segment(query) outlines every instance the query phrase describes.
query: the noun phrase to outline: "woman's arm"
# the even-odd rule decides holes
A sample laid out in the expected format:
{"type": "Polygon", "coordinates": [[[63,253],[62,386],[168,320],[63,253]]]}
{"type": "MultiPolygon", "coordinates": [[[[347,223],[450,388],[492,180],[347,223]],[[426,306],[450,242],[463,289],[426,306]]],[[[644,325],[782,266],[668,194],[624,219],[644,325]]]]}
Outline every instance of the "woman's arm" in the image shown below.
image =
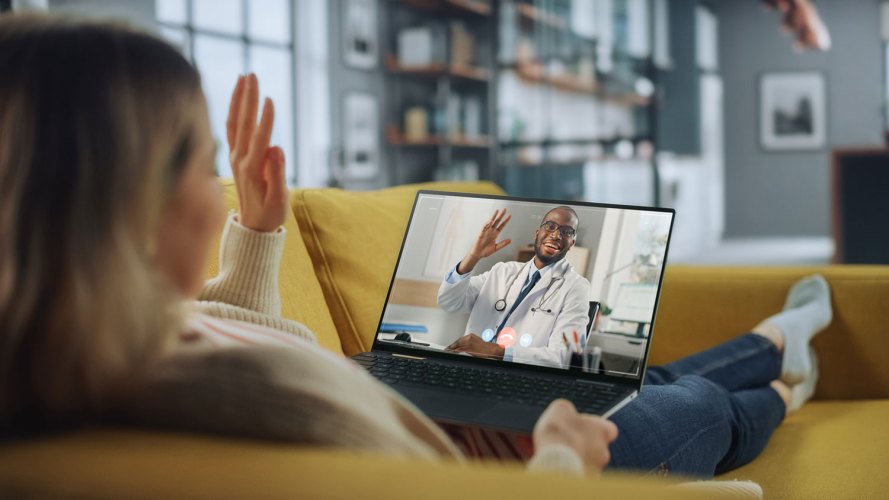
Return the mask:
{"type": "Polygon", "coordinates": [[[220,241],[219,274],[207,282],[198,299],[200,301],[221,302],[267,315],[281,317],[281,301],[278,286],[278,275],[285,241],[286,233],[283,228],[273,232],[262,232],[251,230],[240,223],[237,214],[231,213],[228,218],[220,241]]]}
{"type": "Polygon", "coordinates": [[[281,301],[278,285],[278,276],[286,233],[282,226],[288,210],[288,195],[284,174],[284,155],[280,148],[269,144],[274,121],[274,106],[270,99],[265,100],[260,123],[256,124],[259,95],[257,78],[253,74],[239,78],[232,97],[227,124],[227,137],[231,164],[240,204],[240,212],[229,216],[220,242],[220,273],[207,282],[196,304],[199,311],[213,316],[259,324],[314,339],[314,335],[301,324],[281,318],[281,301]]]}

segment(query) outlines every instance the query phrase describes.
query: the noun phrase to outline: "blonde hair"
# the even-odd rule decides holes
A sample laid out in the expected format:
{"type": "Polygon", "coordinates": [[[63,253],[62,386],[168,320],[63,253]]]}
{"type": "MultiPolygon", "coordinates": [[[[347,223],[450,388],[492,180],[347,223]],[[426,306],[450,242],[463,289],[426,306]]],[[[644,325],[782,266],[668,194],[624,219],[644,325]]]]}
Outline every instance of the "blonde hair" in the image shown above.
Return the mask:
{"type": "Polygon", "coordinates": [[[7,15],[0,17],[0,297],[0,433],[73,424],[96,418],[115,388],[138,375],[164,351],[180,321],[181,297],[162,279],[152,262],[153,240],[164,205],[175,190],[181,173],[194,154],[198,118],[206,109],[197,72],[174,48],[154,37],[120,25],[70,20],[42,15],[7,15]]]}

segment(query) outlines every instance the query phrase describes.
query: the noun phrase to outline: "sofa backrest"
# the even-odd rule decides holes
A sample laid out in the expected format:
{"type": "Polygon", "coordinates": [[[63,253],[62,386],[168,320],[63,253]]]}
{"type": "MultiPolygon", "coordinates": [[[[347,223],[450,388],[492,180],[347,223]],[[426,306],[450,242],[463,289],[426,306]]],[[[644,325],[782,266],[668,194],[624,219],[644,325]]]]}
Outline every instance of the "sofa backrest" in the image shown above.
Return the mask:
{"type": "Polygon", "coordinates": [[[835,400],[852,399],[889,398],[889,365],[886,354],[889,350],[889,266],[836,265],[813,267],[724,267],[668,266],[654,331],[649,364],[662,364],[713,346],[752,329],[761,321],[782,310],[788,289],[800,278],[815,273],[824,275],[831,287],[833,314],[832,323],[812,341],[819,358],[820,375],[814,398],[835,400]]]}
{"type": "Polygon", "coordinates": [[[292,207],[332,318],[338,332],[344,354],[350,356],[370,349],[406,227],[416,191],[423,189],[491,194],[504,194],[497,185],[489,182],[438,182],[401,186],[377,191],[357,192],[338,189],[297,189],[292,194],[292,207]]]}
{"type": "MultiPolygon", "coordinates": [[[[328,310],[325,306],[324,294],[312,267],[312,263],[302,239],[301,234],[292,213],[288,213],[284,226],[287,233],[279,277],[279,286],[282,299],[282,317],[302,323],[314,332],[321,345],[335,352],[340,352],[342,348],[336,328],[328,310]]],[[[229,210],[238,210],[238,198],[233,181],[222,180],[225,190],[226,205],[229,210]]],[[[218,275],[219,267],[219,251],[214,249],[208,259],[206,273],[208,277],[218,275]]],[[[213,248],[218,249],[220,233],[213,248]]]]}

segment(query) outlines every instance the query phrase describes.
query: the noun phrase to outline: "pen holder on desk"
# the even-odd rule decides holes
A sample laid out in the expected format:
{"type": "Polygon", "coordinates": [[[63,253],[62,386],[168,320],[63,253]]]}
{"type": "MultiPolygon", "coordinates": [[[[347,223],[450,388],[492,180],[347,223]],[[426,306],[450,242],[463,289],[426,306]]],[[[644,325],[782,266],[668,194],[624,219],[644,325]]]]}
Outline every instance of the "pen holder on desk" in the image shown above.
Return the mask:
{"type": "Polygon", "coordinates": [[[598,346],[595,346],[582,352],[571,352],[569,358],[569,370],[574,371],[581,371],[587,373],[599,373],[601,369],[602,348],[598,346]]]}
{"type": "Polygon", "coordinates": [[[571,351],[569,357],[569,371],[586,371],[583,361],[583,354],[575,351],[571,351]]]}
{"type": "Polygon", "coordinates": [[[583,372],[590,373],[598,373],[601,371],[600,362],[601,364],[602,350],[600,346],[593,346],[592,348],[584,350],[584,353],[572,353],[571,360],[571,367],[580,366],[583,372]]]}

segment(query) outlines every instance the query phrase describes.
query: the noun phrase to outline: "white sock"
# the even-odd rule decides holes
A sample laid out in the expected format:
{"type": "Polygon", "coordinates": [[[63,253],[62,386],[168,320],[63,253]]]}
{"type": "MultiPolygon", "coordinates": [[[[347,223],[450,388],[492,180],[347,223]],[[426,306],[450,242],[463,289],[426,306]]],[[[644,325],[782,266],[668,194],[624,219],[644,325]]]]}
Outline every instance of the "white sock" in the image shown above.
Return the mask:
{"type": "Polygon", "coordinates": [[[819,375],[818,364],[818,359],[816,353],[810,345],[808,348],[808,354],[810,361],[810,372],[803,381],[792,387],[789,408],[790,413],[798,410],[811,398],[815,391],[819,375]]]}
{"type": "Polygon", "coordinates": [[[798,384],[807,378],[811,371],[811,362],[808,349],[811,338],[829,324],[832,318],[832,312],[830,300],[830,288],[823,276],[812,275],[797,282],[790,290],[783,311],[769,318],[764,322],[771,324],[782,331],[784,338],[784,345],[781,380],[791,386],[798,384]]]}

